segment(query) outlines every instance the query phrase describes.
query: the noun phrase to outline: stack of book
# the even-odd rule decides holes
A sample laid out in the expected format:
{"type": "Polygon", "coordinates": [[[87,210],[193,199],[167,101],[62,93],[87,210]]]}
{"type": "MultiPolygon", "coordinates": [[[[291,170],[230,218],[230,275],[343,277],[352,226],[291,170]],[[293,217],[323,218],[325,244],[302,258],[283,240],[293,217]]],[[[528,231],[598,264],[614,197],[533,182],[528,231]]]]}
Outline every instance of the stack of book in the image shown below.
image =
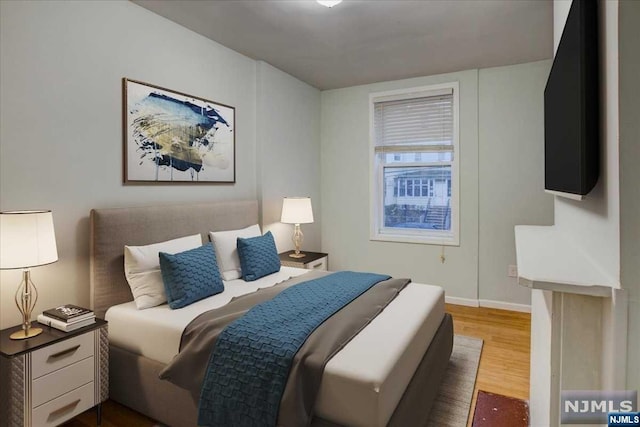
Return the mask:
{"type": "Polygon", "coordinates": [[[95,323],[95,313],[89,309],[69,304],[46,310],[41,314],[37,316],[37,321],[42,324],[67,332],[69,332],[95,323]]]}

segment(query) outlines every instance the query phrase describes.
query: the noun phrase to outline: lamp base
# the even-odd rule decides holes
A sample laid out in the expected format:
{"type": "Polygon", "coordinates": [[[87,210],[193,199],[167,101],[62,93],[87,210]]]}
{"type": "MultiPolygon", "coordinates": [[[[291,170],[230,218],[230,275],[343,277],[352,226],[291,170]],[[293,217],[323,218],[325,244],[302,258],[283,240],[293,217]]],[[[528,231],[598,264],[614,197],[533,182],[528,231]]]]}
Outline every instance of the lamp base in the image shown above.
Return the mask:
{"type": "Polygon", "coordinates": [[[304,253],[293,253],[288,255],[290,256],[288,257],[295,258],[301,258],[306,257],[306,254],[304,253]]]}
{"type": "Polygon", "coordinates": [[[30,269],[26,267],[23,271],[23,279],[16,292],[15,297],[15,303],[22,316],[21,330],[17,331],[10,335],[10,339],[15,340],[21,340],[30,338],[38,335],[43,332],[41,328],[35,328],[31,327],[31,314],[34,308],[38,298],[38,293],[36,288],[30,278],[30,269]]]}
{"type": "Polygon", "coordinates": [[[10,339],[14,340],[18,340],[27,339],[38,335],[44,331],[40,328],[32,328],[34,327],[30,328],[26,331],[22,330],[17,331],[10,335],[10,339]]]}

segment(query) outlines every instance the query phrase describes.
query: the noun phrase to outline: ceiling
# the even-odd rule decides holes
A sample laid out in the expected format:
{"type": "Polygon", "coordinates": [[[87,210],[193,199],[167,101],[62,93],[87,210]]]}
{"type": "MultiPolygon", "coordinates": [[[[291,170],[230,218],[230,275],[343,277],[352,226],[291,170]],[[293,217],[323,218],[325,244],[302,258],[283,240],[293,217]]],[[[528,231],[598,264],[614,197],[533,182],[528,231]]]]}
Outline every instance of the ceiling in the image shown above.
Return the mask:
{"type": "Polygon", "coordinates": [[[322,90],[440,73],[521,63],[551,58],[553,50],[553,16],[551,0],[428,0],[418,1],[396,0],[346,0],[331,9],[310,0],[236,0],[232,1],[192,0],[175,1],[155,0],[131,0],[137,4],[249,57],[266,62],[322,90]]]}

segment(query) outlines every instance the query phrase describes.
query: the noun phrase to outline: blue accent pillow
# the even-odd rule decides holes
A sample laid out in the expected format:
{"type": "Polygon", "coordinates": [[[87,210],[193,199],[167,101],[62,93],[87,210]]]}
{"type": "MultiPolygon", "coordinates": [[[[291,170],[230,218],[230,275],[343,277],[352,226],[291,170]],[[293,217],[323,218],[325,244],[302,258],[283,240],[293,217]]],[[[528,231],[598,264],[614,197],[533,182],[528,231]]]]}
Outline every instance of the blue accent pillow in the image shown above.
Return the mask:
{"type": "Polygon", "coordinates": [[[279,271],[281,266],[274,239],[270,231],[262,236],[247,238],[237,238],[237,249],[240,261],[243,281],[253,281],[265,276],[279,271]]]}
{"type": "Polygon", "coordinates": [[[169,306],[173,309],[181,308],[201,299],[223,292],[224,288],[212,242],[200,247],[175,254],[160,252],[159,257],[161,272],[169,306]]]}

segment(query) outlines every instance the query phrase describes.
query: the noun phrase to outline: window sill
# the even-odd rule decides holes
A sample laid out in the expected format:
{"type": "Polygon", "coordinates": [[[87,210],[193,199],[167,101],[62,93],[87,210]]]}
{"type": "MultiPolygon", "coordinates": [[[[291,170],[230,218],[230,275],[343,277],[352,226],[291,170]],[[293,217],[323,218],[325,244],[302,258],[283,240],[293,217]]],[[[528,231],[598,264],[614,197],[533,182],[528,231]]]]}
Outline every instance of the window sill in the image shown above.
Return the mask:
{"type": "Polygon", "coordinates": [[[401,243],[418,244],[442,246],[460,246],[458,236],[448,235],[417,235],[403,234],[381,233],[375,233],[370,236],[370,241],[380,241],[401,243]]]}

